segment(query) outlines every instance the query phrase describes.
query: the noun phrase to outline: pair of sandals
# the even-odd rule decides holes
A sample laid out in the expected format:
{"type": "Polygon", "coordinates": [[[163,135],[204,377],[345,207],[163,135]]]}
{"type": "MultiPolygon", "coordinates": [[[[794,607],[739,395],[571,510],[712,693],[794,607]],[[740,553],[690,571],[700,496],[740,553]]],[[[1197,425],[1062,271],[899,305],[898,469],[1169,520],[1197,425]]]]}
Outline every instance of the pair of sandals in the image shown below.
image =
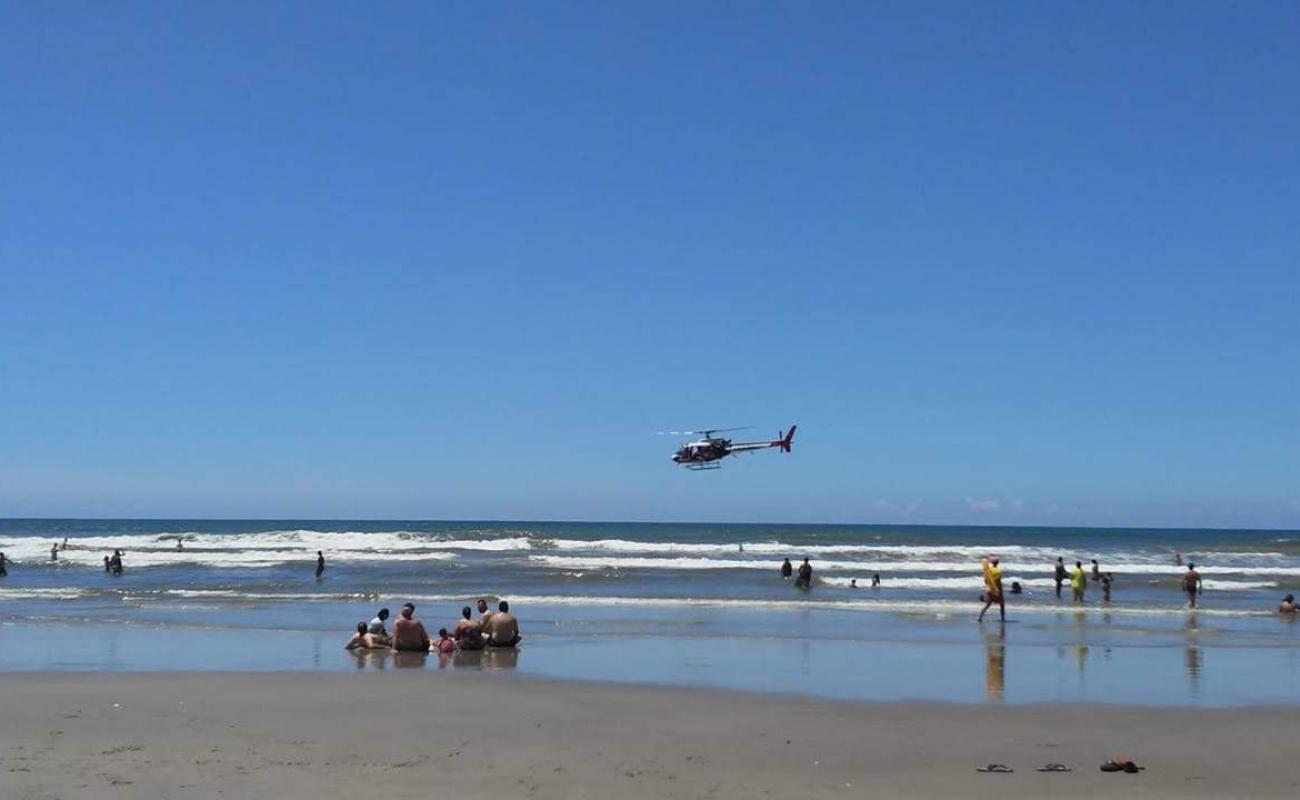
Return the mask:
{"type": "MultiPolygon", "coordinates": [[[[976,771],[983,773],[994,773],[1007,774],[1015,772],[1012,768],[1002,764],[991,764],[984,767],[977,768],[976,771]]],[[[1071,768],[1063,764],[1055,763],[1051,763],[1035,769],[1039,772],[1072,772],[1071,768]]]]}
{"type": "MultiPolygon", "coordinates": [[[[1123,772],[1134,774],[1146,769],[1133,762],[1130,758],[1118,757],[1102,764],[1100,770],[1104,772],[1123,772]]],[[[985,773],[1007,774],[1014,773],[1013,769],[1003,764],[991,763],[984,767],[977,768],[976,772],[985,773]]],[[[1072,772],[1071,768],[1063,764],[1057,763],[1050,763],[1036,769],[1037,772],[1047,773],[1060,772],[1072,772]]]]}

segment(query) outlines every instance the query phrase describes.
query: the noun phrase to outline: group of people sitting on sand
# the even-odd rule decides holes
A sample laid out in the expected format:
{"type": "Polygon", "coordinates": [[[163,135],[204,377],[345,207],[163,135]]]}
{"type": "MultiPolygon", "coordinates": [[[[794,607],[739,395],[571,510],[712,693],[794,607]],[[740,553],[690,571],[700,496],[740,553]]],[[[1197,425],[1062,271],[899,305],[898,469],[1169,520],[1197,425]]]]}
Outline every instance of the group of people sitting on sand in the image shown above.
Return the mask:
{"type": "Polygon", "coordinates": [[[480,599],[477,603],[479,615],[476,620],[469,605],[461,609],[461,617],[450,630],[440,627],[437,640],[431,639],[422,622],[414,617],[414,605],[408,602],[404,604],[391,632],[386,628],[390,609],[384,608],[368,623],[358,622],[356,631],[345,646],[348,650],[369,649],[386,649],[405,652],[435,652],[441,654],[449,654],[459,651],[476,651],[488,648],[514,648],[521,640],[518,623],[510,612],[508,601],[500,601],[496,612],[490,611],[486,599],[480,599]]]}

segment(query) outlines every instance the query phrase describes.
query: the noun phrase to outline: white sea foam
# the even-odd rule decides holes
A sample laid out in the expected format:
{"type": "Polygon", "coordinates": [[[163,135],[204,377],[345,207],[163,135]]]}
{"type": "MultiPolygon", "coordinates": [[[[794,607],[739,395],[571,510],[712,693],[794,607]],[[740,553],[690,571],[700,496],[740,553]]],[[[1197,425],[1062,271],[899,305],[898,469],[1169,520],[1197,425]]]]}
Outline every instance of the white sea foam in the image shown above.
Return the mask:
{"type": "MultiPolygon", "coordinates": [[[[714,570],[757,570],[775,572],[780,569],[781,561],[739,557],[739,552],[734,559],[641,557],[530,555],[529,561],[554,569],[577,570],[629,569],[714,570]]],[[[973,573],[979,578],[979,563],[963,562],[914,561],[818,560],[813,562],[815,570],[836,572],[853,571],[869,574],[877,571],[885,575],[913,572],[948,572],[973,573]]],[[[1108,563],[1105,569],[1119,575],[1161,575],[1178,578],[1186,571],[1183,567],[1145,563],[1108,563]]],[[[1212,566],[1197,569],[1203,575],[1300,575],[1300,567],[1260,567],[1212,566]]],[[[1049,566],[1002,563],[1006,574],[1041,574],[1049,571],[1049,566]]]]}

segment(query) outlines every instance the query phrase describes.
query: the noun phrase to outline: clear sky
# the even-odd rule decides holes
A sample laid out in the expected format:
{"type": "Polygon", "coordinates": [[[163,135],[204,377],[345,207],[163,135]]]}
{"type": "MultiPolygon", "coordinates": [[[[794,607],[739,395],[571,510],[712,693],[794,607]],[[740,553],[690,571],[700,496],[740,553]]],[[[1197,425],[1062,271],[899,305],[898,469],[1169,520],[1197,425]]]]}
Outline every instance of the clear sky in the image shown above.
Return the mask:
{"type": "Polygon", "coordinates": [[[1300,527],[1300,5],[1283,2],[765,3],[3,3],[0,13],[0,516],[146,516],[716,520],[1300,527]],[[755,425],[761,439],[799,422],[793,453],[743,456],[716,473],[692,474],[668,462],[678,440],[652,433],[679,427],[755,425]]]}

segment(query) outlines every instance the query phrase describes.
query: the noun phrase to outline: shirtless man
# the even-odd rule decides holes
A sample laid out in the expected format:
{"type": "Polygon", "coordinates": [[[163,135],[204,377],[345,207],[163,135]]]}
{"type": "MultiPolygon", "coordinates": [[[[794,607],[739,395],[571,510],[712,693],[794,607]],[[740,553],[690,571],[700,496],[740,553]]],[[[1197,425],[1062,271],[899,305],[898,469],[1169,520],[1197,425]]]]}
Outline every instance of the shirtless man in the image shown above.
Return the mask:
{"type": "Polygon", "coordinates": [[[392,633],[392,649],[399,651],[429,651],[431,641],[422,623],[413,617],[414,605],[408,602],[403,605],[399,618],[395,621],[392,633]]]}
{"type": "Polygon", "coordinates": [[[1196,572],[1194,563],[1188,562],[1188,570],[1184,575],[1182,581],[1183,590],[1187,593],[1189,601],[1189,606],[1194,609],[1196,605],[1197,596],[1202,592],[1202,580],[1200,575],[1196,572]]]}
{"type": "Polygon", "coordinates": [[[477,608],[479,615],[478,625],[482,631],[486,632],[492,613],[489,609],[486,599],[479,599],[477,602],[477,608]]]}
{"type": "Polygon", "coordinates": [[[452,634],[458,645],[463,650],[479,650],[483,648],[484,644],[482,631],[479,625],[473,621],[471,607],[462,607],[462,618],[455,625],[452,634]]]}
{"type": "Polygon", "coordinates": [[[521,639],[516,619],[510,614],[508,602],[502,601],[498,605],[499,611],[491,616],[488,625],[485,630],[488,640],[487,644],[491,647],[514,647],[521,639]]]}

